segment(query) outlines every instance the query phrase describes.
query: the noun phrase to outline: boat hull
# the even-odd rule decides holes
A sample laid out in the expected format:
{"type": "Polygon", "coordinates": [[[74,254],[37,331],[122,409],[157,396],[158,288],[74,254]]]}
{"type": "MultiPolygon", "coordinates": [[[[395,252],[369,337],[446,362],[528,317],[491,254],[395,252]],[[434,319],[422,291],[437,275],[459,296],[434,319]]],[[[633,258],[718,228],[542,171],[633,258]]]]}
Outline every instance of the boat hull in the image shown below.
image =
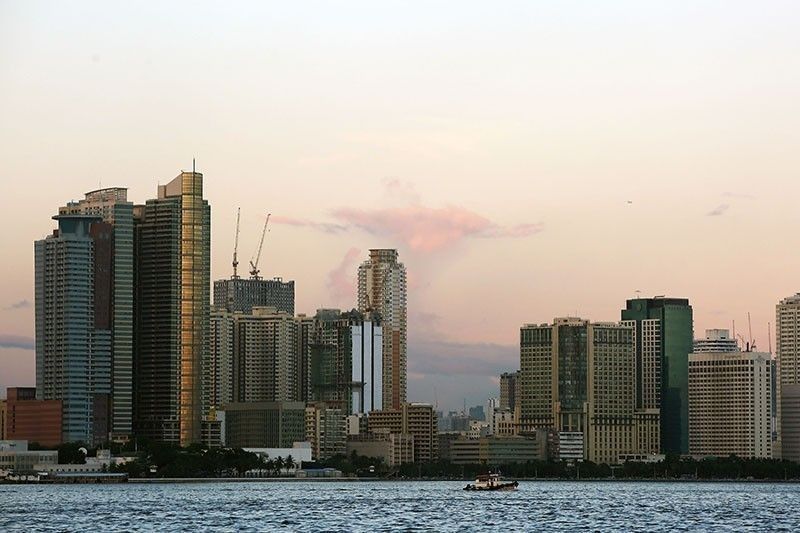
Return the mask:
{"type": "Polygon", "coordinates": [[[490,486],[478,486],[469,484],[465,486],[463,490],[468,491],[512,491],[518,489],[518,482],[514,481],[509,483],[503,483],[490,486]]]}

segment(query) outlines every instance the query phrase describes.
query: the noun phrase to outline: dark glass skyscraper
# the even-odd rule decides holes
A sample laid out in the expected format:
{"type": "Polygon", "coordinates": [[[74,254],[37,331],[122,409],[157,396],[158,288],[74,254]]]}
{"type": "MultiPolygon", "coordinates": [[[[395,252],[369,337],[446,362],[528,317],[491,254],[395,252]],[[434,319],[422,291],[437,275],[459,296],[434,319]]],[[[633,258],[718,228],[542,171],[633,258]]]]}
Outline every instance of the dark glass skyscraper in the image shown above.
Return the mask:
{"type": "Polygon", "coordinates": [[[135,337],[136,433],[140,436],[186,445],[201,440],[202,367],[208,348],[210,305],[210,207],[203,197],[203,175],[195,172],[182,172],[178,177],[158,188],[158,197],[135,209],[136,264],[136,332],[135,337]]]}
{"type": "Polygon", "coordinates": [[[636,329],[636,349],[637,371],[642,382],[643,365],[646,368],[647,352],[654,348],[648,345],[648,339],[652,339],[660,350],[660,376],[661,386],[660,397],[661,435],[661,453],[675,453],[684,454],[689,452],[688,425],[688,355],[693,351],[693,311],[687,299],[657,297],[646,299],[634,299],[626,301],[626,309],[622,310],[621,315],[623,321],[634,321],[636,329]],[[642,326],[654,320],[658,321],[659,335],[648,335],[642,326]]]}

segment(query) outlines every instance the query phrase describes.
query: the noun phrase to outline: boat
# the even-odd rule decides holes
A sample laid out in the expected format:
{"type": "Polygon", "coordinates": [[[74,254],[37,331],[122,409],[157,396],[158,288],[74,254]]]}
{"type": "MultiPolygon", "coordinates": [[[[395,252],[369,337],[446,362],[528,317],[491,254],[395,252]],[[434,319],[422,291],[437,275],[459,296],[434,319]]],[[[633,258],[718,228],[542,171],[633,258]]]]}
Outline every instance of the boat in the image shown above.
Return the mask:
{"type": "Polygon", "coordinates": [[[481,475],[475,480],[474,484],[467,484],[463,489],[467,491],[507,491],[516,490],[519,484],[517,481],[502,481],[500,474],[492,473],[488,474],[481,475]]]}

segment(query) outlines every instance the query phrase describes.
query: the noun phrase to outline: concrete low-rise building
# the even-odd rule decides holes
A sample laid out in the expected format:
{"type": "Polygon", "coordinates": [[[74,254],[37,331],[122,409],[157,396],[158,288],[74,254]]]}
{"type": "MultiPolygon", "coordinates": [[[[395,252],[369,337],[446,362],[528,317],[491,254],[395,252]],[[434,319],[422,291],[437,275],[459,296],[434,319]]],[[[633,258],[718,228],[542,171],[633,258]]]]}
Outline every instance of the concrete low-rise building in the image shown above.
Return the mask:
{"type": "Polygon", "coordinates": [[[450,441],[448,454],[451,462],[455,464],[482,464],[494,466],[540,460],[545,460],[547,456],[546,432],[538,432],[536,436],[530,438],[522,437],[484,437],[477,439],[472,439],[464,437],[450,441]]]}
{"type": "Polygon", "coordinates": [[[217,419],[222,422],[221,437],[224,446],[235,448],[287,448],[292,446],[294,442],[306,441],[305,422],[305,411],[306,405],[302,402],[254,402],[252,403],[230,403],[216,413],[217,419]]]}
{"type": "Polygon", "coordinates": [[[28,472],[35,472],[44,467],[49,467],[58,463],[58,451],[42,450],[28,450],[28,441],[22,440],[2,440],[0,443],[0,471],[7,474],[13,472],[17,473],[28,472]]]}

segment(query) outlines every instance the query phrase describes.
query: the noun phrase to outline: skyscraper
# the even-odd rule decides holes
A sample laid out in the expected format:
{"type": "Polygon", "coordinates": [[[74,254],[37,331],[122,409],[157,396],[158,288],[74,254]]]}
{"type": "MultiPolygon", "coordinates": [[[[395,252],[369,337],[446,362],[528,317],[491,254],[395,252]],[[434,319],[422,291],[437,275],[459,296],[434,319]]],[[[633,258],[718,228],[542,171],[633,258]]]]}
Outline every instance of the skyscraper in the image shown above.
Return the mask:
{"type": "Polygon", "coordinates": [[[626,454],[656,453],[657,442],[649,444],[637,435],[651,433],[654,429],[640,426],[658,426],[658,418],[640,416],[635,399],[637,378],[636,374],[634,328],[620,324],[591,323],[578,318],[558,318],[551,324],[522,326],[520,333],[521,358],[518,384],[520,432],[530,434],[542,429],[552,431],[559,442],[558,456],[562,459],[583,459],[615,465],[626,454]]]}
{"type": "Polygon", "coordinates": [[[58,223],[58,229],[44,239],[35,242],[36,389],[39,400],[62,400],[62,437],[64,441],[80,441],[90,444],[105,442],[109,436],[107,422],[112,383],[112,287],[113,247],[112,226],[95,215],[66,214],[53,217],[58,223]]]}
{"type": "Polygon", "coordinates": [[[70,202],[59,210],[59,215],[81,214],[99,216],[112,227],[111,288],[111,350],[112,360],[111,379],[111,409],[110,414],[112,439],[124,439],[132,435],[133,413],[133,329],[134,267],[133,204],[127,200],[127,188],[105,188],[86,193],[84,199],[76,202],[70,202]]]}
{"type": "Polygon", "coordinates": [[[363,313],[374,312],[379,315],[383,330],[383,409],[399,409],[406,402],[407,390],[407,290],[405,266],[399,262],[397,250],[391,249],[371,249],[369,259],[361,264],[358,271],[358,308],[363,313]]]}
{"type": "Polygon", "coordinates": [[[135,343],[136,425],[137,435],[184,445],[201,441],[202,365],[207,358],[210,306],[210,238],[211,218],[210,207],[203,197],[203,174],[192,171],[182,173],[167,184],[158,186],[158,198],[135,207],[136,277],[135,343]]]}
{"type": "Polygon", "coordinates": [[[780,301],[776,308],[776,355],[777,377],[776,382],[778,433],[778,439],[776,443],[776,457],[800,462],[800,293],[780,301]]]}
{"type": "Polygon", "coordinates": [[[723,350],[715,352],[707,351],[689,354],[689,440],[690,454],[696,457],[714,456],[725,457],[732,455],[745,458],[772,458],[771,418],[772,404],[772,361],[769,354],[764,353],[723,350]]]}
{"type": "Polygon", "coordinates": [[[622,320],[635,324],[637,373],[641,377],[643,385],[637,400],[642,408],[654,407],[660,409],[661,429],[661,453],[689,453],[688,400],[688,355],[693,351],[693,311],[687,299],[656,297],[647,299],[634,299],[626,301],[626,308],[621,313],[622,320]],[[655,387],[655,383],[660,383],[660,387],[655,387]]]}

